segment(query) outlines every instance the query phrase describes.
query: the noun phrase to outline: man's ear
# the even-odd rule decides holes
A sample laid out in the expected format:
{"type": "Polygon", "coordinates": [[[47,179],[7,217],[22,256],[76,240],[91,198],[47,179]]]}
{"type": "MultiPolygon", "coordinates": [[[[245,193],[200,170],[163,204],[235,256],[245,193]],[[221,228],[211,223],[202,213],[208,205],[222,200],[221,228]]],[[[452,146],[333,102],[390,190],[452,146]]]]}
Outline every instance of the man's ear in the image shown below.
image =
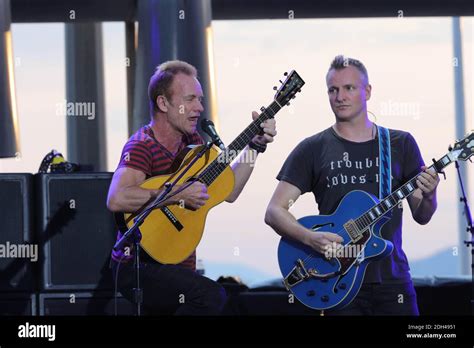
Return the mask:
{"type": "Polygon", "coordinates": [[[371,86],[372,85],[368,84],[365,86],[366,96],[366,101],[370,99],[371,95],[371,86]]]}
{"type": "Polygon", "coordinates": [[[162,95],[158,95],[155,101],[157,106],[158,110],[165,113],[168,111],[168,103],[166,97],[165,97],[162,95]]]}

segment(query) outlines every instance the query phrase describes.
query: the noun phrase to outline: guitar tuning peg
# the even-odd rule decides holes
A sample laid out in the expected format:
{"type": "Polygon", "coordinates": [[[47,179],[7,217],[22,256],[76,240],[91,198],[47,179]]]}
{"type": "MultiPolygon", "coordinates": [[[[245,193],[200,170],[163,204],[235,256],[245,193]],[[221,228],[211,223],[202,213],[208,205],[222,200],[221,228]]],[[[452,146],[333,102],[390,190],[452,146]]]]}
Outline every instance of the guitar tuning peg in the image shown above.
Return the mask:
{"type": "Polygon", "coordinates": [[[289,102],[285,105],[290,106],[290,102],[289,102]]]}
{"type": "Polygon", "coordinates": [[[284,74],[282,75],[287,76],[288,74],[288,72],[284,72],[284,74]]]}
{"type": "Polygon", "coordinates": [[[282,84],[284,83],[280,80],[278,81],[282,84]]]}
{"type": "Polygon", "coordinates": [[[274,85],[273,90],[277,90],[277,86],[275,86],[274,85]]]}
{"type": "Polygon", "coordinates": [[[265,111],[265,107],[263,105],[260,109],[261,112],[264,112],[265,111]]]}
{"type": "Polygon", "coordinates": [[[301,92],[301,88],[300,90],[299,88],[297,92],[301,92]]]}

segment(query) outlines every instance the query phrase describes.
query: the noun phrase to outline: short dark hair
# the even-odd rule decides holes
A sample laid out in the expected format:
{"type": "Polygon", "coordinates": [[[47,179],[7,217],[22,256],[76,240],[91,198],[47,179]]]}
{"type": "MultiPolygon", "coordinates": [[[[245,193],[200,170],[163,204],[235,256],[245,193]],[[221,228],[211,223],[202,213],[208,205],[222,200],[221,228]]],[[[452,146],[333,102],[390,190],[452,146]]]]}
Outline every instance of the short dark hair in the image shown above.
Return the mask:
{"type": "Polygon", "coordinates": [[[368,73],[366,68],[362,62],[356,59],[344,56],[345,55],[339,55],[335,57],[331,63],[330,67],[327,74],[333,69],[336,70],[340,70],[348,67],[349,66],[353,66],[358,69],[361,74],[363,75],[366,80],[367,84],[369,82],[368,73]]]}
{"type": "Polygon", "coordinates": [[[171,61],[168,61],[161,64],[157,67],[155,72],[150,79],[148,89],[148,93],[150,104],[150,112],[152,117],[155,112],[159,111],[156,100],[159,95],[164,95],[167,99],[171,99],[172,97],[171,85],[176,75],[180,73],[190,76],[197,77],[197,71],[195,67],[188,63],[178,60],[171,61]]]}

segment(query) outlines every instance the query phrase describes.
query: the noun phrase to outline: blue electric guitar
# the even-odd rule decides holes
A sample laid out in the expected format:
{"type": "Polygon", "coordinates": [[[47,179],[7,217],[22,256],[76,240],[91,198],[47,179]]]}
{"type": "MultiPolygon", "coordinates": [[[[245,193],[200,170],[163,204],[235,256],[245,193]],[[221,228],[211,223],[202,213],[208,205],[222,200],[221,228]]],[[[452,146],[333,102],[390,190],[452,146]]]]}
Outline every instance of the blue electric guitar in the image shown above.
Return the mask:
{"type": "MultiPolygon", "coordinates": [[[[330,248],[324,255],[303,244],[286,238],[281,239],[278,250],[278,258],[284,284],[287,290],[291,291],[300,302],[309,307],[320,310],[332,309],[340,309],[349,304],[358,293],[364,278],[366,268],[369,263],[389,255],[393,249],[393,244],[389,241],[383,239],[380,234],[381,228],[389,220],[388,213],[404,199],[412,194],[417,188],[416,180],[417,175],[381,201],[374,196],[365,192],[356,190],[349,193],[343,198],[332,215],[307,216],[298,220],[300,224],[316,233],[321,231],[335,233],[343,238],[342,247],[336,250],[330,248]]],[[[474,131],[462,140],[456,142],[454,148],[431,166],[439,173],[448,165],[458,160],[465,161],[474,155],[474,131]]]]}

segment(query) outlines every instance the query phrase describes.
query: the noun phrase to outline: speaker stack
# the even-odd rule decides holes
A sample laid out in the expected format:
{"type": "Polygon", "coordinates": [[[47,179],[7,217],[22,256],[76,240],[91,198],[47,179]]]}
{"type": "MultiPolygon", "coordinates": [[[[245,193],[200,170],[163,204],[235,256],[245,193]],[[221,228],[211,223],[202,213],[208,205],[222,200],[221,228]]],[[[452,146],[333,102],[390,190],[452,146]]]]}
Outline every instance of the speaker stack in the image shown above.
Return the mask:
{"type": "Polygon", "coordinates": [[[0,174],[0,216],[2,216],[2,227],[0,233],[0,315],[36,315],[37,311],[35,294],[36,288],[36,280],[35,276],[37,269],[39,249],[34,239],[33,227],[34,223],[33,218],[33,175],[24,173],[13,173],[9,174],[0,174]]]}
{"type": "MultiPolygon", "coordinates": [[[[69,174],[40,174],[36,176],[37,202],[38,211],[37,220],[37,232],[41,250],[41,265],[39,275],[39,315],[114,315],[113,296],[114,285],[109,267],[111,249],[116,238],[116,230],[113,214],[106,208],[106,200],[112,173],[71,173],[69,174]]],[[[125,299],[120,300],[122,312],[125,299]]]]}
{"type": "Polygon", "coordinates": [[[0,314],[7,315],[114,315],[116,306],[118,314],[133,314],[133,306],[119,295],[116,303],[114,303],[114,285],[109,267],[110,253],[117,234],[113,214],[107,210],[106,200],[112,173],[70,173],[66,174],[38,174],[34,176],[30,174],[0,174],[0,210],[5,220],[0,235],[0,314]],[[19,257],[18,253],[13,253],[15,248],[30,252],[30,257],[19,257]]]}

